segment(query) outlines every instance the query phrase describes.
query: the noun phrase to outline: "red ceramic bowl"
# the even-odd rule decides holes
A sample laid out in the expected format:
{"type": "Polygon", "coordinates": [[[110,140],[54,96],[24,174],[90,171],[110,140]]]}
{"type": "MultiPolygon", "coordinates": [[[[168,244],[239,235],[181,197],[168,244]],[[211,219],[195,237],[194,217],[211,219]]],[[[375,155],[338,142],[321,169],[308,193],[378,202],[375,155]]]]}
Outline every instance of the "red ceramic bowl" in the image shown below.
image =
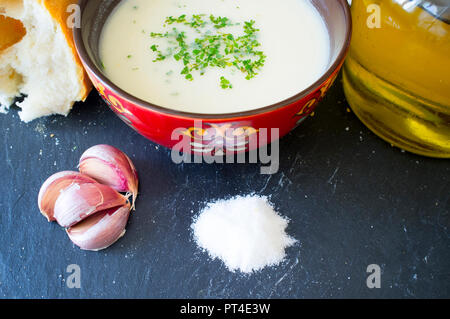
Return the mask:
{"type": "Polygon", "coordinates": [[[248,151],[265,145],[286,134],[296,127],[313,112],[317,104],[324,96],[335,80],[342,66],[349,47],[352,30],[350,10],[346,0],[311,0],[325,20],[331,38],[331,53],[329,67],[322,77],[308,88],[285,100],[276,104],[244,112],[225,114],[203,114],[180,112],[149,103],[129,94],[112,83],[101,71],[99,53],[99,39],[104,23],[114,8],[120,1],[103,0],[95,1],[81,0],[80,5],[82,14],[81,28],[74,28],[74,39],[78,53],[95,87],[112,110],[126,123],[138,132],[152,141],[167,147],[172,148],[180,142],[180,136],[189,137],[193,148],[188,151],[201,152],[217,148],[225,148],[234,152],[248,151]],[[279,136],[269,134],[272,128],[279,128],[279,136]],[[259,133],[263,129],[267,129],[269,133],[266,138],[259,133]]]}

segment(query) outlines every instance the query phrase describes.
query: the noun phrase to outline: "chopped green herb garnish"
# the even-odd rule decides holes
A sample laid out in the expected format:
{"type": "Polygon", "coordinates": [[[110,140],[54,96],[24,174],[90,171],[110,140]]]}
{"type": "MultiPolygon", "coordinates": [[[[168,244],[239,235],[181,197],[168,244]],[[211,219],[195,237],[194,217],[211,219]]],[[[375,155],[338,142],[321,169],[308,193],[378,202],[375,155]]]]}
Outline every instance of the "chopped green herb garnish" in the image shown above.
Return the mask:
{"type": "Polygon", "coordinates": [[[229,80],[228,80],[224,77],[222,76],[220,79],[221,83],[221,87],[224,89],[231,89],[233,87],[229,80]]]}
{"type": "MultiPolygon", "coordinates": [[[[159,33],[151,32],[150,37],[157,39],[166,39],[169,46],[166,52],[162,52],[156,43],[149,48],[157,55],[153,62],[161,61],[170,57],[183,63],[183,68],[180,73],[189,81],[194,80],[193,72],[198,71],[201,75],[205,74],[208,67],[225,69],[232,68],[243,73],[248,81],[256,76],[265,63],[266,55],[258,49],[261,45],[257,38],[259,30],[255,26],[256,22],[252,20],[245,22],[242,29],[243,33],[237,35],[223,30],[228,27],[234,27],[241,24],[234,24],[228,17],[217,17],[211,14],[208,19],[204,14],[193,15],[189,17],[185,14],[178,17],[167,17],[163,27],[172,26],[170,31],[159,33]],[[178,29],[173,25],[182,25],[191,28],[200,35],[188,42],[187,33],[178,29]]],[[[232,89],[232,84],[224,77],[220,77],[220,86],[224,89],[232,89]]]]}
{"type": "Polygon", "coordinates": [[[224,17],[216,17],[212,15],[210,15],[210,21],[215,25],[213,26],[217,29],[220,29],[232,25],[231,21],[228,18],[224,17]]]}

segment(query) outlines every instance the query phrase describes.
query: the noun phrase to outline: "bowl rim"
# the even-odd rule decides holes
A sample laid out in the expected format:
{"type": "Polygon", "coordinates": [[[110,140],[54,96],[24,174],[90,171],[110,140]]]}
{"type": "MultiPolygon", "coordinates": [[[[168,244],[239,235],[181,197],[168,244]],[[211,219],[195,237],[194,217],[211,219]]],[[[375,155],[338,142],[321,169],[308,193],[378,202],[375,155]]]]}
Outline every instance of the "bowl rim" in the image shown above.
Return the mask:
{"type": "MultiPolygon", "coordinates": [[[[271,105],[245,111],[229,113],[212,114],[204,113],[194,113],[176,110],[154,104],[141,99],[133,95],[122,89],[115,84],[106,76],[102,72],[91,59],[90,55],[88,54],[82,37],[81,26],[79,28],[73,27],[73,35],[75,47],[82,62],[87,69],[104,85],[110,90],[114,92],[132,104],[147,110],[151,110],[156,112],[184,118],[205,119],[232,119],[255,116],[266,113],[278,110],[295,102],[301,100],[315,91],[327,80],[331,77],[343,62],[349,50],[352,36],[352,21],[350,7],[347,0],[338,0],[344,9],[344,13],[346,32],[346,39],[339,53],[321,77],[308,87],[293,96],[271,105]]],[[[79,0],[78,5],[80,6],[82,15],[88,0],[79,0]]]]}

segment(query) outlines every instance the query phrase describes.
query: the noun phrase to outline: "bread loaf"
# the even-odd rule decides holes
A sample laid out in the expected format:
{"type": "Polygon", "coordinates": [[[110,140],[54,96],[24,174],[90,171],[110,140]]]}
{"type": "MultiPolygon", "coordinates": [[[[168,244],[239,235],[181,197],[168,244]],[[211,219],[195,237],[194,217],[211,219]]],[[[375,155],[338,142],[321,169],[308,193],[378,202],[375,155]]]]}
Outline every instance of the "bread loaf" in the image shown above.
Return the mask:
{"type": "Polygon", "coordinates": [[[80,61],[73,42],[72,29],[69,28],[68,19],[71,13],[67,6],[78,2],[75,0],[0,0],[0,111],[5,112],[11,105],[17,97],[24,96],[23,101],[17,104],[22,110],[18,113],[23,121],[28,122],[40,117],[55,114],[67,115],[75,102],[85,100],[92,87],[80,61]]]}

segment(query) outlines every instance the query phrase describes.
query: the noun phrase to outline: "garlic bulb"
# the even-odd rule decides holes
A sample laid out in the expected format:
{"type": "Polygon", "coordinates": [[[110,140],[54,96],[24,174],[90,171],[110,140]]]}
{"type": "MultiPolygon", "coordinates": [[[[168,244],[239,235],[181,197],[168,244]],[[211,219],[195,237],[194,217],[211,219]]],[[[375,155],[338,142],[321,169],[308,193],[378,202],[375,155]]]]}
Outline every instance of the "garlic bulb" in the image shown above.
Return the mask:
{"type": "Polygon", "coordinates": [[[96,251],[107,248],[115,242],[125,234],[125,227],[127,223],[130,212],[130,204],[117,208],[112,208],[93,215],[85,219],[81,222],[65,230],[72,242],[84,250],[91,250],[96,251]]]}
{"type": "Polygon", "coordinates": [[[57,173],[48,178],[41,187],[38,197],[38,205],[41,212],[49,221],[56,221],[61,226],[66,228],[66,232],[72,242],[82,249],[96,251],[107,248],[124,235],[126,226],[131,210],[134,206],[138,190],[138,179],[136,170],[129,157],[116,148],[106,145],[98,145],[87,150],[82,156],[79,163],[79,168],[81,172],[65,171],[57,173]],[[133,206],[129,201],[129,196],[133,196],[133,206]],[[127,193],[124,197],[120,192],[127,193]]]}
{"type": "Polygon", "coordinates": [[[80,183],[96,183],[96,181],[90,177],[82,174],[78,172],[68,171],[64,171],[55,174],[48,178],[44,183],[41,188],[39,192],[38,199],[38,205],[41,212],[47,219],[50,222],[55,221],[54,214],[54,209],[55,203],[62,189],[64,189],[73,184],[80,183]]]}
{"type": "Polygon", "coordinates": [[[127,205],[127,198],[120,194],[109,186],[96,183],[73,183],[66,188],[61,190],[54,207],[54,217],[60,226],[65,227],[70,227],[90,216],[101,211],[112,208],[127,205]]]}
{"type": "Polygon", "coordinates": [[[107,185],[120,192],[127,192],[133,194],[133,209],[138,191],[138,178],[136,170],[132,162],[128,156],[118,149],[109,145],[97,145],[90,148],[83,153],[80,159],[79,165],[79,169],[81,173],[88,175],[96,180],[100,183],[107,185]]]}

